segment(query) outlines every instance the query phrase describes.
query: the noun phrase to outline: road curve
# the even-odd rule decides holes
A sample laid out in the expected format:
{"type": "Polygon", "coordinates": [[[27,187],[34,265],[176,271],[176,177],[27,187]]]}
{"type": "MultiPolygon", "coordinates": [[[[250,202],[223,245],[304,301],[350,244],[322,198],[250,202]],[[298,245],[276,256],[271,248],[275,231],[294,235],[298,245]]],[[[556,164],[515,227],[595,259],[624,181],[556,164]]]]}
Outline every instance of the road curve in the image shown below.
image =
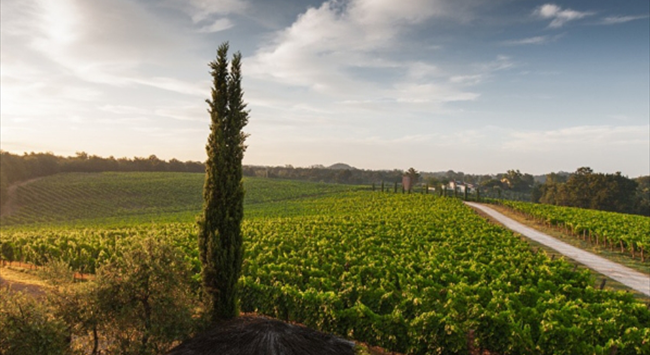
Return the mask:
{"type": "Polygon", "coordinates": [[[606,259],[570,245],[522,224],[507,217],[491,208],[484,205],[472,202],[465,202],[466,204],[487,214],[509,229],[539,243],[549,247],[570,258],[588,267],[593,270],[609,277],[645,295],[650,296],[650,275],[647,275],[606,259]]]}

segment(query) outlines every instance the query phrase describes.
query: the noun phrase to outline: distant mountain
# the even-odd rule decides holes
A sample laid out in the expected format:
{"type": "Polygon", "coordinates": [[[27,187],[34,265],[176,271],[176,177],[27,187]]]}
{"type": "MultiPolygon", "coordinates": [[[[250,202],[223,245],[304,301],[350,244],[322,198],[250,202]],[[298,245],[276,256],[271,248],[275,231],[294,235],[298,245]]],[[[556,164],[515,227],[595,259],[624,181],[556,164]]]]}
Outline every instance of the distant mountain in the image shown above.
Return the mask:
{"type": "Polygon", "coordinates": [[[336,170],[357,170],[356,168],[344,163],[337,163],[327,167],[327,169],[336,170]]]}

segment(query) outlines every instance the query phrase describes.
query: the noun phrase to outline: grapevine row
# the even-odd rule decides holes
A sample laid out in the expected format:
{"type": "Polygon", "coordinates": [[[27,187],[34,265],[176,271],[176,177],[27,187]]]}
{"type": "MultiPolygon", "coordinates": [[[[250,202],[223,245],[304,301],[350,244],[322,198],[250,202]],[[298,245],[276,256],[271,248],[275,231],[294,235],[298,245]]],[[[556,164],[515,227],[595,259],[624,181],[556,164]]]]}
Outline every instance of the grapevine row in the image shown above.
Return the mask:
{"type": "MultiPolygon", "coordinates": [[[[243,275],[241,281],[241,309],[302,323],[312,327],[400,352],[416,354],[467,353],[467,333],[472,331],[478,348],[501,354],[537,353],[544,354],[609,354],[615,347],[620,355],[650,353],[650,310],[627,293],[596,290],[588,271],[578,271],[562,260],[551,260],[543,253],[532,252],[527,244],[506,230],[484,221],[458,200],[421,195],[400,195],[357,192],[321,198],[287,202],[259,210],[244,222],[245,252],[243,275]]],[[[47,258],[63,258],[80,271],[92,271],[99,264],[120,256],[121,252],[146,235],[152,235],[184,250],[195,271],[199,271],[195,226],[191,222],[108,229],[42,229],[5,232],[0,237],[3,258],[21,259],[28,262],[40,262],[47,258]]]]}
{"type": "Polygon", "coordinates": [[[563,227],[576,236],[613,249],[617,248],[622,252],[629,252],[633,258],[638,256],[641,260],[645,262],[647,252],[650,248],[650,218],[645,216],[618,213],[569,207],[502,200],[501,204],[517,211],[548,225],[563,227]]]}

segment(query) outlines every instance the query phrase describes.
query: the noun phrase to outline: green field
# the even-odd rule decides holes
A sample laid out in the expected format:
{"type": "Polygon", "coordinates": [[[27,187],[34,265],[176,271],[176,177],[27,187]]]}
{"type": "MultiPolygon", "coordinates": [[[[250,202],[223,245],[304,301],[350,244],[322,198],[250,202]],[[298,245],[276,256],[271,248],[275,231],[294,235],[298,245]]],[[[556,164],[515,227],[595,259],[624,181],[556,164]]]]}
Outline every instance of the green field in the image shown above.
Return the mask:
{"type": "MultiPolygon", "coordinates": [[[[248,193],[244,226],[245,259],[241,284],[241,309],[303,323],[312,327],[397,351],[416,354],[467,353],[467,333],[474,332],[477,346],[499,354],[609,354],[615,346],[619,354],[650,354],[650,309],[628,293],[594,289],[595,280],[588,271],[578,269],[561,259],[552,260],[543,252],[532,252],[527,243],[512,233],[481,218],[457,199],[418,194],[406,195],[358,190],[351,192],[349,186],[302,183],[250,178],[246,183],[248,193]]],[[[197,228],[192,217],[171,223],[172,217],[197,214],[201,198],[194,208],[188,201],[177,211],[172,203],[161,206],[158,218],[154,210],[138,215],[129,223],[121,225],[112,222],[129,216],[128,211],[104,220],[99,209],[86,215],[74,215],[73,225],[33,225],[27,215],[0,234],[2,258],[40,263],[49,258],[63,259],[76,269],[91,272],[100,264],[115,258],[145,236],[153,236],[181,248],[197,274],[200,268],[196,243],[197,228]]],[[[156,207],[156,202],[182,194],[175,190],[180,182],[163,185],[138,173],[142,180],[136,184],[121,174],[95,175],[132,186],[115,186],[115,191],[155,191],[158,196],[146,196],[140,206],[156,207]]],[[[67,210],[80,213],[105,200],[93,196],[87,206],[73,205],[67,210]]],[[[55,211],[40,223],[71,213],[55,211]]],[[[58,192],[63,195],[66,176],[62,174],[58,192]]],[[[108,197],[107,187],[96,190],[108,197]]],[[[163,174],[149,176],[168,181],[163,174]]],[[[83,178],[72,173],[72,181],[83,178]]],[[[197,178],[198,194],[202,182],[197,178]]],[[[190,178],[190,174],[172,179],[190,178]]]]}
{"type": "MultiPolygon", "coordinates": [[[[194,221],[201,210],[203,202],[202,191],[205,175],[201,173],[149,172],[118,173],[104,172],[106,173],[71,173],[59,174],[41,179],[27,185],[18,187],[16,194],[17,208],[15,212],[0,219],[0,227],[35,225],[77,225],[82,226],[98,224],[132,224],[173,221],[182,222],[194,221]]],[[[247,214],[252,216],[258,214],[260,209],[265,209],[269,203],[273,203],[272,209],[282,207],[282,202],[313,196],[321,196],[337,192],[362,189],[368,187],[258,178],[244,178],[246,192],[245,203],[247,214]]]]}

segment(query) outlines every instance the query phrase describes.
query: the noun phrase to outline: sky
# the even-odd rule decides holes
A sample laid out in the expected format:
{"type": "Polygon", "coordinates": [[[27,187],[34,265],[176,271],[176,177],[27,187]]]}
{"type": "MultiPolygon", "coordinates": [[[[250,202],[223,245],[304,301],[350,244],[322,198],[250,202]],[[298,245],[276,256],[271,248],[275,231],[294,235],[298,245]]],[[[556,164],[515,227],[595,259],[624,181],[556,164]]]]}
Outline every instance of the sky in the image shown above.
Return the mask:
{"type": "Polygon", "coordinates": [[[147,157],[153,154],[161,159],[204,160],[210,119],[206,103],[212,82],[207,63],[215,59],[217,46],[226,41],[242,54],[243,88],[250,115],[244,164],[306,166],[343,162],[362,169],[408,169],[490,174],[516,169],[535,175],[587,166],[598,172],[618,172],[630,177],[650,175],[650,3],[646,0],[607,1],[459,0],[347,0],[313,1],[281,0],[2,0],[0,11],[0,149],[14,153],[48,152],[69,157],[80,151],[106,157],[147,157]]]}

